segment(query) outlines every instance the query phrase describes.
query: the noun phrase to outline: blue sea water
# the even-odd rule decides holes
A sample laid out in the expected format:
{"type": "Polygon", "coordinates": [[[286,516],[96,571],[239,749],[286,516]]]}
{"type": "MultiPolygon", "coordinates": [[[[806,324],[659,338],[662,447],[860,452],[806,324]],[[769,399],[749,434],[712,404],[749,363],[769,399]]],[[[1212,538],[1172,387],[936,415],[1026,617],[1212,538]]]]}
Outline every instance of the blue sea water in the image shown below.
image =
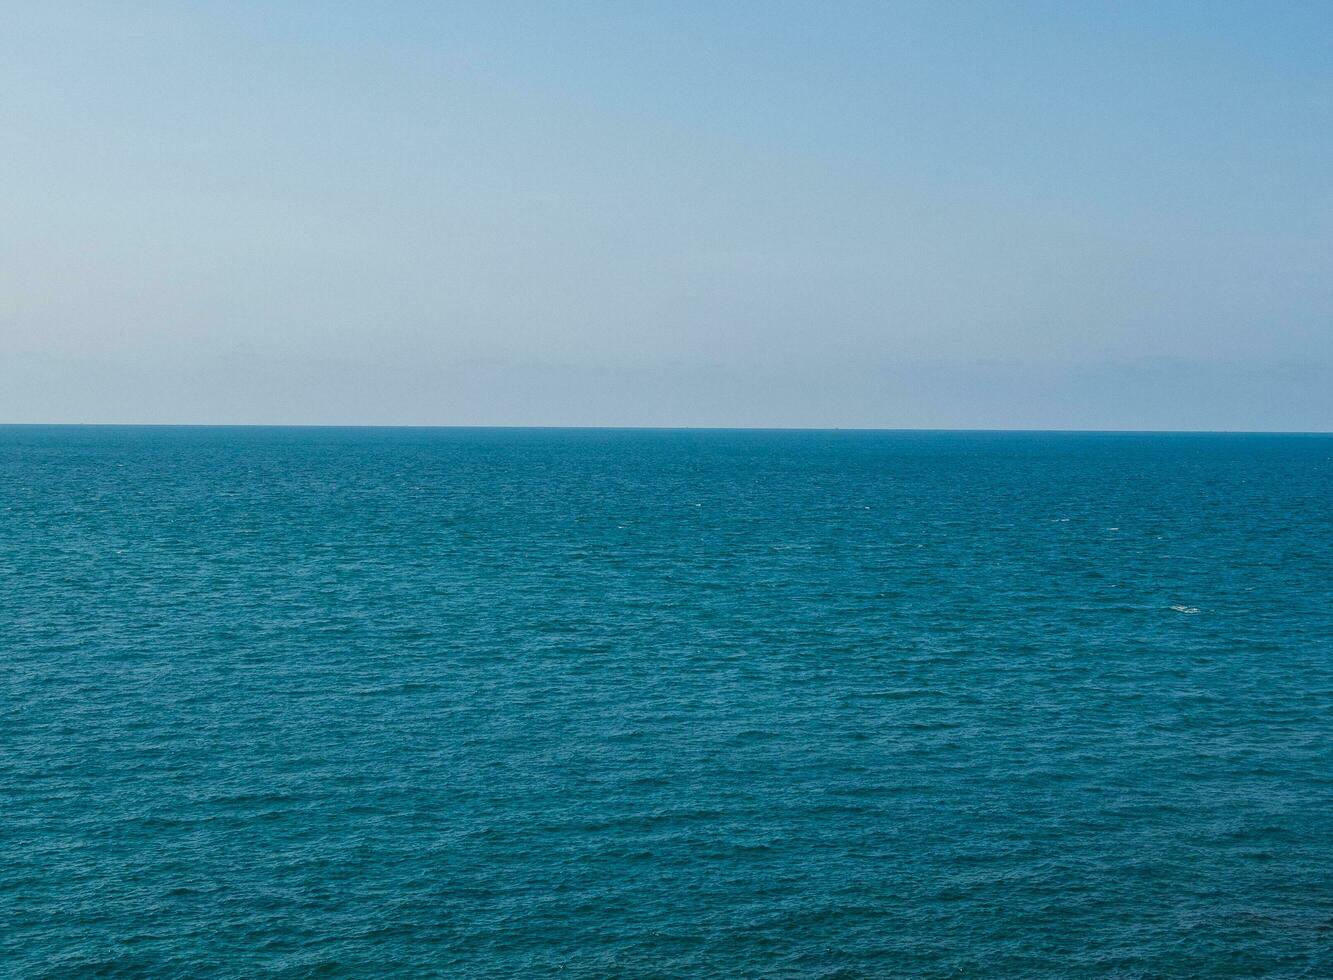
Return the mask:
{"type": "Polygon", "coordinates": [[[1333,954],[1333,436],[986,433],[0,427],[0,975],[18,977],[175,976],[727,977],[1331,977],[1333,954]]]}

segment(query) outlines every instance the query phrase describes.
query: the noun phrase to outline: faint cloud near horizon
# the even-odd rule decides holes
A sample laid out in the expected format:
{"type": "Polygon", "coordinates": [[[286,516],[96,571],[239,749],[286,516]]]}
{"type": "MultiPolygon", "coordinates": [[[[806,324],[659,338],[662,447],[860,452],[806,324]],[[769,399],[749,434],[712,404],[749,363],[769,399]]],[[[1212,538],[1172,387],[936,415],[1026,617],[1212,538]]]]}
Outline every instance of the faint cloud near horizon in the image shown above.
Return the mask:
{"type": "Polygon", "coordinates": [[[1147,430],[1328,431],[1307,420],[1333,417],[1333,368],[1309,363],[1238,364],[1154,358],[1115,363],[1076,363],[1061,367],[1013,361],[836,363],[746,371],[727,364],[585,364],[480,358],[458,363],[371,363],[333,358],[277,361],[240,351],[222,356],[154,362],[31,354],[0,361],[0,423],[87,422],[198,424],[687,426],[703,427],[1143,429],[1147,430]]]}

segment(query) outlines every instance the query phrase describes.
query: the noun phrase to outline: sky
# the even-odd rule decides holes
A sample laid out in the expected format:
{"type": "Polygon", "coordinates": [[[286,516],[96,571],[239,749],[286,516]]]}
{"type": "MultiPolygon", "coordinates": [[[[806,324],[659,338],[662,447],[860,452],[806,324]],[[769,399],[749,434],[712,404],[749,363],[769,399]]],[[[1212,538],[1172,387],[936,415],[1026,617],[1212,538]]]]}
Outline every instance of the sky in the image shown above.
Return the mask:
{"type": "Polygon", "coordinates": [[[723,2],[278,2],[72,3],[6,3],[0,37],[0,422],[896,427],[1331,431],[1333,427],[1333,3],[1320,2],[723,2]]]}

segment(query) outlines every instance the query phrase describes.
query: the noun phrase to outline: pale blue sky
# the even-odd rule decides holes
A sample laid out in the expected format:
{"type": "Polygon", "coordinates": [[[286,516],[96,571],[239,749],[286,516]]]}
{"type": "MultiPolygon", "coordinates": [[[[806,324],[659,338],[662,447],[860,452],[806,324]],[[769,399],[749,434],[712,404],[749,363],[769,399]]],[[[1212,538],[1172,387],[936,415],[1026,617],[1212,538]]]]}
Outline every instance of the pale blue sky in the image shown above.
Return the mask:
{"type": "Polygon", "coordinates": [[[7,3],[0,38],[0,421],[1333,429],[1333,3],[1258,3],[771,3],[67,3],[7,3]]]}

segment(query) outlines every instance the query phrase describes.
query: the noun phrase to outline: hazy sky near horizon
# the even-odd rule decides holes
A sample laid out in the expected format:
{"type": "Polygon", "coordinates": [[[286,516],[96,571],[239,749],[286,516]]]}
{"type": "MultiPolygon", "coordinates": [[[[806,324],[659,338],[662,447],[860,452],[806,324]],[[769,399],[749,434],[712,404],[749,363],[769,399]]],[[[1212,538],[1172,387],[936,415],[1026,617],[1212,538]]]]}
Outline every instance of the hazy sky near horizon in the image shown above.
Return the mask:
{"type": "Polygon", "coordinates": [[[632,3],[222,2],[113,4],[49,2],[8,4],[0,37],[0,421],[1333,429],[1333,3],[636,2],[632,3]]]}

